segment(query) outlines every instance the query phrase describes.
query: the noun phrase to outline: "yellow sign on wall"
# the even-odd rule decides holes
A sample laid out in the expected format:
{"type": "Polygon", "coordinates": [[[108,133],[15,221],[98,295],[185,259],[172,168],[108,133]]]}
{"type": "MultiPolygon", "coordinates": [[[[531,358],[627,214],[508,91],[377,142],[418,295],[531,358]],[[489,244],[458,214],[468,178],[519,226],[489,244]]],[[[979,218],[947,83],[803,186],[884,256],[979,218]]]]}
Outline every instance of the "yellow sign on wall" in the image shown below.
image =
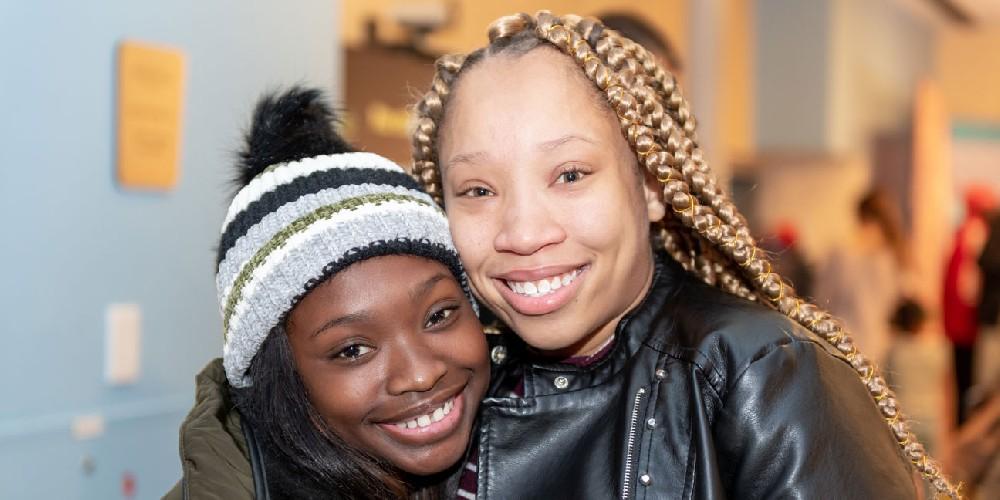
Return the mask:
{"type": "Polygon", "coordinates": [[[166,190],[175,186],[178,180],[184,73],[184,55],[178,50],[155,47],[127,40],[118,46],[118,142],[118,180],[123,187],[142,189],[166,190]]]}

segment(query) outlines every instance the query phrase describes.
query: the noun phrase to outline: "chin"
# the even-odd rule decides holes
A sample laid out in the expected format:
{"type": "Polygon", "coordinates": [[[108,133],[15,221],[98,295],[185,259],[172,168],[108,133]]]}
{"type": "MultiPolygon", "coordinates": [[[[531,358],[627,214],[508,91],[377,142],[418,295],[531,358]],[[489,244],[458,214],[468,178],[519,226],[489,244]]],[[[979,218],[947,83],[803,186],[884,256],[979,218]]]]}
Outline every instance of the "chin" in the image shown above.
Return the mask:
{"type": "Polygon", "coordinates": [[[567,338],[555,338],[543,331],[522,333],[515,328],[515,333],[526,343],[534,349],[553,352],[566,350],[585,340],[581,337],[567,338]]]}
{"type": "Polygon", "coordinates": [[[409,460],[404,464],[396,464],[396,466],[405,473],[417,476],[431,476],[445,471],[453,466],[461,459],[465,448],[452,449],[457,447],[447,446],[443,446],[427,452],[422,458],[409,460]]]}

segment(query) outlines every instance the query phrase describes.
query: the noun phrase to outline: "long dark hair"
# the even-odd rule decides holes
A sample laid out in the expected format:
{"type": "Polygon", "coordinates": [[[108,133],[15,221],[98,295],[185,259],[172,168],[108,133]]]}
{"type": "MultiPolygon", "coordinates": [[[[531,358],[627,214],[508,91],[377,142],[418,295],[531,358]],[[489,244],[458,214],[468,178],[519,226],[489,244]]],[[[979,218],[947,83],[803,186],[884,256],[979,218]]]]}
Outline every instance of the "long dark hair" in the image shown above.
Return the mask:
{"type": "Polygon", "coordinates": [[[297,371],[285,329],[280,325],[272,330],[248,368],[247,374],[252,382],[249,387],[231,390],[234,402],[240,412],[243,424],[252,428],[263,452],[270,496],[277,498],[295,498],[394,499],[401,498],[432,499],[441,497],[441,477],[418,478],[406,477],[390,465],[346,443],[330,429],[310,401],[306,388],[297,371]]]}

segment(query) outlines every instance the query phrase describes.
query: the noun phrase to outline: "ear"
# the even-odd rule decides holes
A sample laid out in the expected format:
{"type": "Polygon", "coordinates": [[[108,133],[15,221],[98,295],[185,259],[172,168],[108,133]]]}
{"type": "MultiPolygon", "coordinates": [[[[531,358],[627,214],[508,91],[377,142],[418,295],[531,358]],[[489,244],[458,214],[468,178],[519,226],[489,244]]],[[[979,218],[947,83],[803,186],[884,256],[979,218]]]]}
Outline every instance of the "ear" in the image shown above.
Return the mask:
{"type": "Polygon", "coordinates": [[[666,211],[666,205],[664,201],[663,185],[652,175],[648,172],[644,172],[643,192],[645,197],[647,213],[650,222],[660,221],[664,218],[666,211]]]}

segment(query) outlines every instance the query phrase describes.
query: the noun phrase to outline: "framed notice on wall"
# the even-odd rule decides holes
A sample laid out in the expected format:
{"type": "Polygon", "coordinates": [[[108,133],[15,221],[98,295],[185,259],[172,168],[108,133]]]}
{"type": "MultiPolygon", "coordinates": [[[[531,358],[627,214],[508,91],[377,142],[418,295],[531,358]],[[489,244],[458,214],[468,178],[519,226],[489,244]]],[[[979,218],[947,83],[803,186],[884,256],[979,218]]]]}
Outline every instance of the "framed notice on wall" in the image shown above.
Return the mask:
{"type": "Polygon", "coordinates": [[[117,174],[118,183],[125,188],[147,190],[169,190],[176,185],[179,175],[181,121],[184,86],[184,56],[180,51],[132,41],[124,41],[119,44],[117,54],[117,174]]]}

